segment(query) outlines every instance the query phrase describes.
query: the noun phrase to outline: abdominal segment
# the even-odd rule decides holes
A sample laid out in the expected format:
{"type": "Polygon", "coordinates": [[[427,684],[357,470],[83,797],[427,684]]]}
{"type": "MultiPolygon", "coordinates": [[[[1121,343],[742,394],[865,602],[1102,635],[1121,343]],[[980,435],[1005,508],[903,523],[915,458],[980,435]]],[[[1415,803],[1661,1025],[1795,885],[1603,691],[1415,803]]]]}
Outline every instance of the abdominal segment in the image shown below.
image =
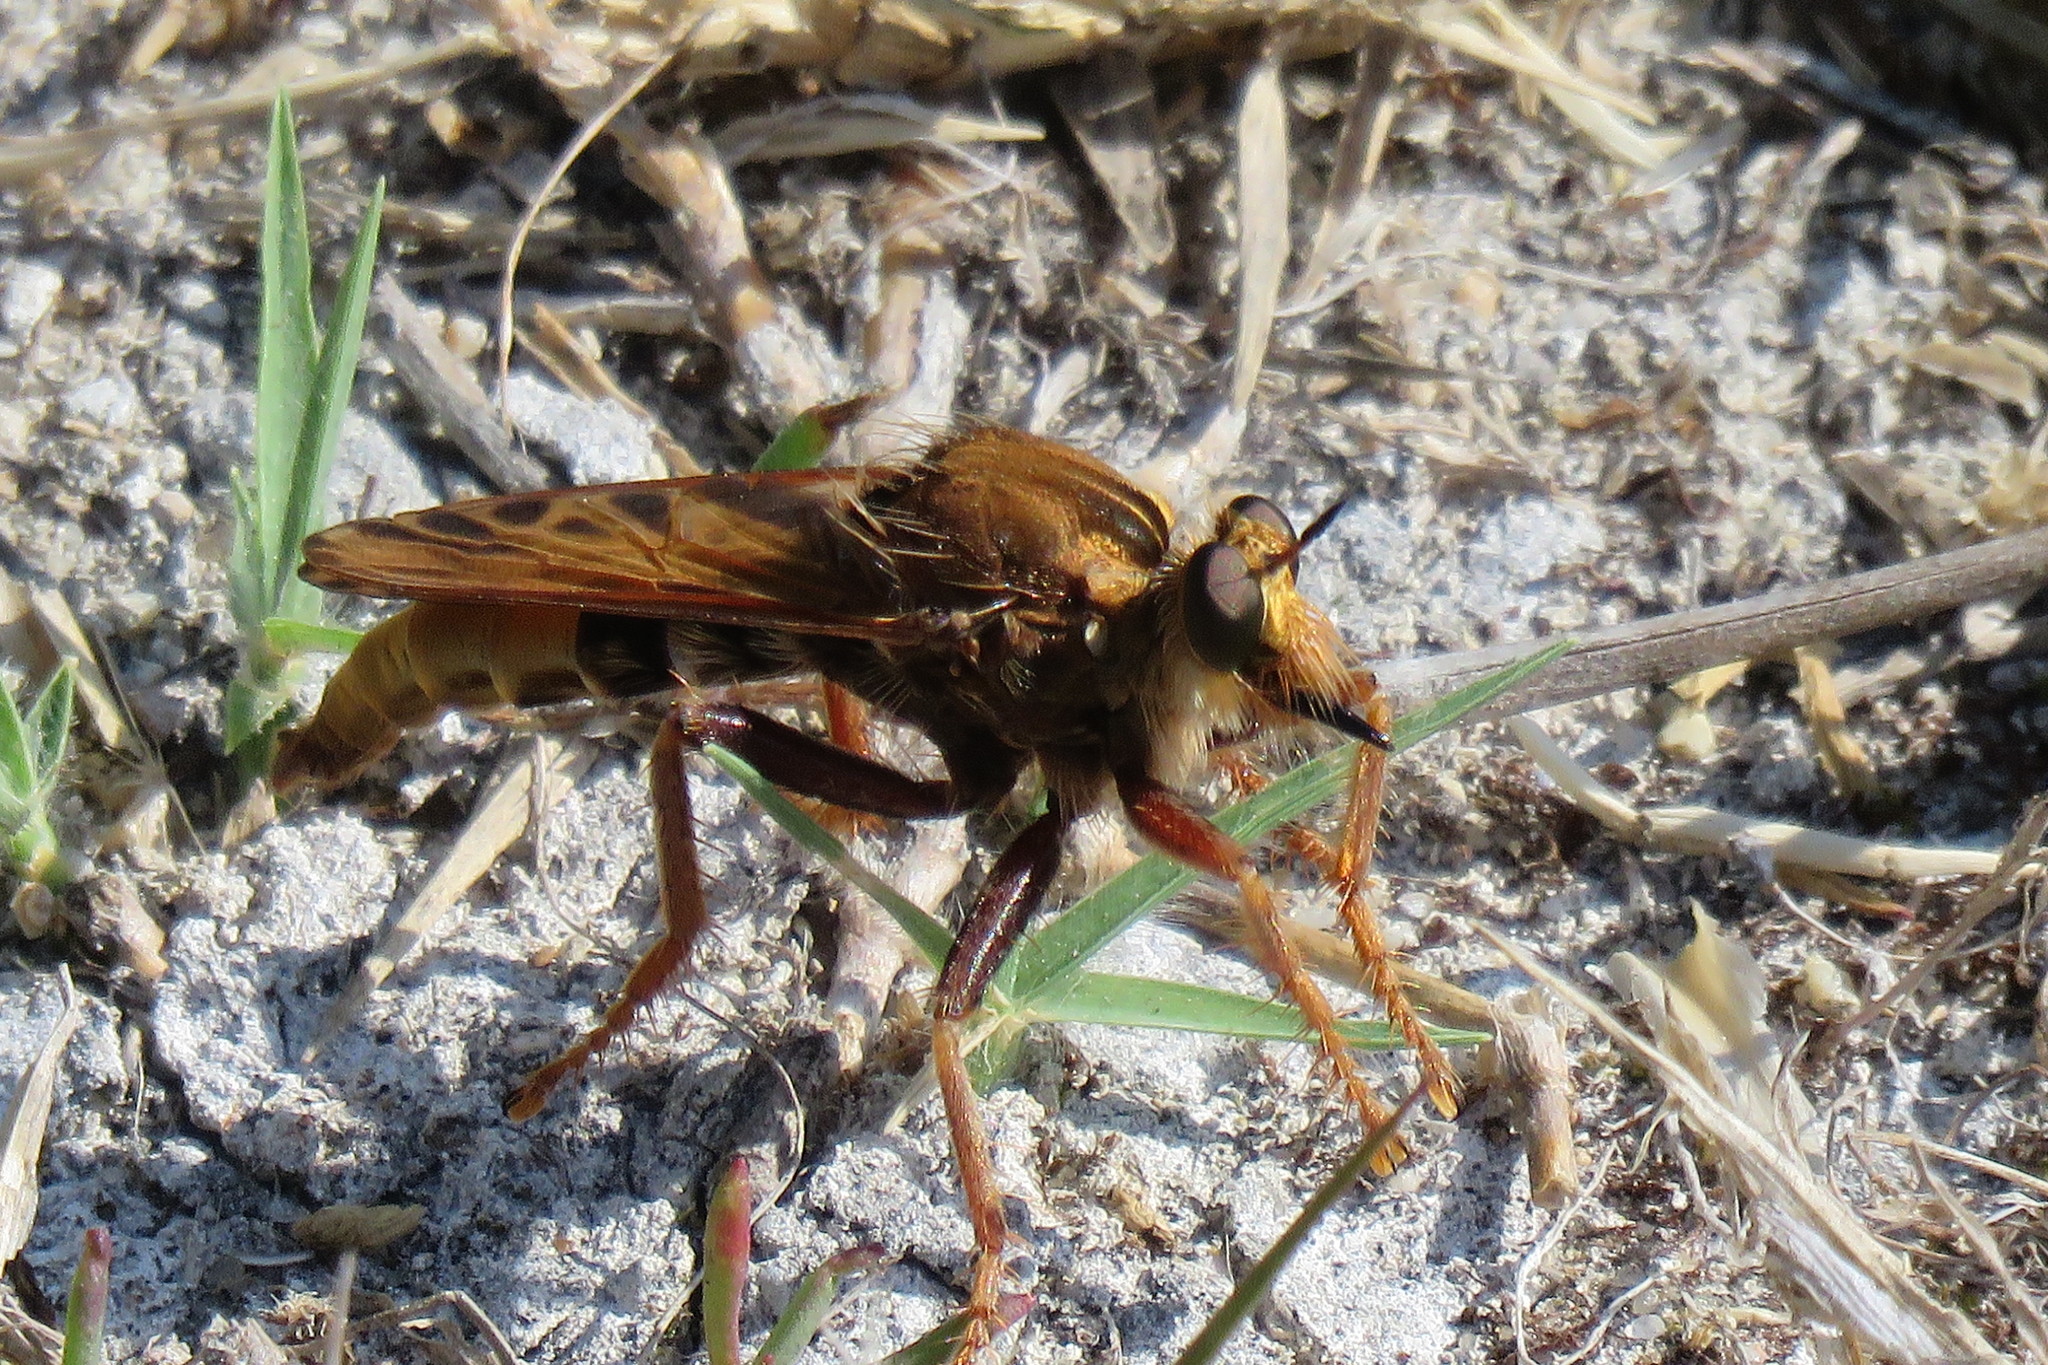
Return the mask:
{"type": "Polygon", "coordinates": [[[669,690],[677,680],[670,661],[669,622],[557,606],[415,603],[368,631],[330,682],[312,719],[281,737],[272,778],[277,791],[345,783],[391,750],[405,731],[434,719],[443,709],[541,705],[585,698],[634,697],[669,690]]]}

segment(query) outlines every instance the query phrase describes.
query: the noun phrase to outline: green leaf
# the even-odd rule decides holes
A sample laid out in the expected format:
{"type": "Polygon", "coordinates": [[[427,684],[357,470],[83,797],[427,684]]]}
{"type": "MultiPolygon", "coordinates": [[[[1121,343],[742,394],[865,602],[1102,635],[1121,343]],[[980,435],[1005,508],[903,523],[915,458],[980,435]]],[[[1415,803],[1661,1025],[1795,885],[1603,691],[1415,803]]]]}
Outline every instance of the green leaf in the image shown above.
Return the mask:
{"type": "MultiPolygon", "coordinates": [[[[251,624],[273,610],[267,578],[271,555],[261,529],[264,523],[258,495],[241,469],[228,471],[235,530],[235,548],[228,565],[230,613],[246,634],[251,624]]],[[[251,458],[259,463],[262,458],[262,418],[259,413],[255,452],[251,458]]],[[[262,407],[262,392],[259,385],[258,406],[262,407]]]]}
{"type": "Polygon", "coordinates": [[[821,404],[807,409],[783,428],[753,464],[753,472],[773,472],[814,468],[821,460],[839,431],[871,408],[880,395],[872,393],[835,403],[821,404]]]}
{"type": "Polygon", "coordinates": [[[0,687],[0,863],[21,876],[56,887],[69,879],[47,804],[63,763],[72,715],[74,676],[68,663],[60,667],[24,715],[6,687],[0,687]]]}
{"type": "Polygon", "coordinates": [[[741,757],[713,743],[702,750],[711,761],[734,779],[770,816],[805,847],[882,906],[934,968],[942,963],[952,944],[952,935],[946,927],[852,857],[842,842],[811,819],[741,757]]]}
{"type": "Polygon", "coordinates": [[[789,1365],[803,1355],[835,1301],[841,1281],[850,1274],[872,1269],[882,1264],[886,1255],[880,1247],[870,1245],[837,1252],[804,1278],[752,1361],[752,1365],[789,1365]]]}
{"type": "MultiPolygon", "coordinates": [[[[1249,996],[1205,986],[1115,974],[1081,972],[1066,987],[1030,1002],[1028,1013],[1034,1020],[1157,1028],[1278,1041],[1314,1042],[1299,1011],[1277,1000],[1249,996]]],[[[1341,1020],[1339,1028],[1354,1047],[1377,1051],[1400,1050],[1406,1044],[1397,1031],[1383,1021],[1341,1020]]],[[[1444,1046],[1476,1045],[1490,1040],[1487,1034],[1455,1029],[1431,1028],[1435,1041],[1444,1046]]]]}
{"type": "Polygon", "coordinates": [[[949,1318],[913,1342],[879,1361],[876,1365],[945,1365],[953,1359],[955,1349],[963,1335],[968,1321],[966,1314],[962,1313],[949,1318]]]}
{"type": "Polygon", "coordinates": [[[298,681],[299,670],[295,667],[286,670],[274,686],[260,686],[245,676],[238,676],[229,683],[223,706],[223,742],[229,753],[235,753],[272,730],[289,703],[298,681]]]}
{"type": "Polygon", "coordinates": [[[71,664],[67,661],[58,670],[32,705],[24,723],[33,743],[33,759],[39,786],[46,789],[53,783],[64,758],[73,714],[75,678],[71,664]]]}
{"type": "Polygon", "coordinates": [[[260,252],[262,293],[257,388],[253,490],[237,528],[237,558],[255,590],[255,600],[245,605],[253,613],[241,623],[246,631],[275,606],[278,583],[272,572],[278,558],[295,454],[298,450],[316,361],[316,331],[312,301],[310,245],[301,168],[297,156],[294,123],[288,98],[281,89],[273,106],[265,183],[260,252]]]}
{"type": "Polygon", "coordinates": [[[35,746],[11,692],[0,679],[0,829],[10,828],[18,822],[35,794],[39,781],[35,746]]]}
{"type": "Polygon", "coordinates": [[[287,617],[269,617],[262,622],[264,637],[273,649],[288,655],[319,653],[348,655],[366,632],[287,617]]]}
{"type": "MultiPolygon", "coordinates": [[[[997,986],[1015,1000],[1033,1001],[1193,881],[1197,873],[1154,853],[1090,894],[1022,941],[996,978],[997,986]]],[[[1356,746],[1347,744],[1298,767],[1257,794],[1219,813],[1214,823],[1233,839],[1249,845],[1281,824],[1300,817],[1337,794],[1347,783],[1356,746]]],[[[1485,704],[1570,650],[1570,641],[1560,641],[1421,710],[1396,720],[1392,737],[1397,752],[1456,723],[1457,718],[1485,704]]]]}
{"type": "Polygon", "coordinates": [[[279,605],[288,600],[287,584],[309,602],[317,602],[317,592],[294,576],[301,543],[324,513],[326,486],[342,418],[350,400],[375,264],[384,193],[381,179],[374,187],[328,322],[291,463],[289,489],[282,513],[273,580],[279,605]]]}

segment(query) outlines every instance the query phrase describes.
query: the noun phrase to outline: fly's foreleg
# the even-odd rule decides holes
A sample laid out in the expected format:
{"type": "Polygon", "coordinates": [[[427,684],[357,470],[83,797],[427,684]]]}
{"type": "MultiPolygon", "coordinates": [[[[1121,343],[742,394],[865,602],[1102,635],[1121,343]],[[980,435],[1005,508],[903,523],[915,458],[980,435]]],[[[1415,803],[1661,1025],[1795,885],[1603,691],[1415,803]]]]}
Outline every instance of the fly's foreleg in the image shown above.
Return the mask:
{"type": "Polygon", "coordinates": [[[979,1005],[989,983],[1058,873],[1065,820],[1056,807],[1020,833],[994,866],[943,965],[932,996],[932,1056],[975,1238],[966,1326],[953,1359],[964,1362],[976,1358],[990,1342],[998,1317],[1008,1232],[989,1144],[967,1067],[963,1021],[979,1005]]]}
{"type": "MultiPolygon", "coordinates": [[[[1387,752],[1371,744],[1361,744],[1355,753],[1343,830],[1336,847],[1308,825],[1289,823],[1279,835],[1286,850],[1310,864],[1339,892],[1339,912],[1350,938],[1360,984],[1378,998],[1407,1043],[1416,1051],[1425,1089],[1440,1112],[1449,1118],[1457,1113],[1462,1088],[1450,1064],[1427,1031],[1401,985],[1394,955],[1387,949],[1379,919],[1366,890],[1384,795],[1387,752]]],[[[1265,789],[1270,780],[1239,754],[1223,751],[1216,757],[1234,791],[1244,797],[1265,789]]],[[[1383,734],[1390,733],[1394,718],[1388,702],[1373,694],[1363,705],[1365,720],[1383,734]]]]}
{"type": "MultiPolygon", "coordinates": [[[[1134,829],[1149,843],[1177,861],[1237,886],[1244,942],[1257,961],[1278,981],[1283,992],[1299,1009],[1367,1132],[1379,1127],[1391,1114],[1359,1072],[1332,1006],[1306,968],[1298,948],[1283,934],[1277,902],[1242,847],[1157,781],[1142,775],[1122,774],[1117,779],[1119,798],[1134,829]]],[[[1389,1140],[1374,1161],[1375,1172],[1385,1174],[1406,1157],[1406,1148],[1397,1137],[1389,1140]]]]}
{"type": "Polygon", "coordinates": [[[507,1115],[520,1121],[538,1112],[555,1086],[587,1064],[629,1028],[636,1013],[654,999],[677,972],[687,965],[693,945],[709,922],[698,859],[684,754],[714,742],[742,756],[776,786],[848,809],[896,818],[930,818],[959,812],[965,796],[954,781],[915,778],[739,706],[683,704],[673,708],[660,724],[650,757],[650,777],[662,922],[662,936],[643,954],[601,1021],[563,1054],[525,1077],[506,1104],[507,1115]]]}
{"type": "MultiPolygon", "coordinates": [[[[1330,878],[1340,893],[1339,912],[1349,933],[1363,980],[1387,1010],[1389,1019],[1415,1051],[1425,1087],[1436,1108],[1447,1118],[1457,1114],[1462,1091],[1452,1067],[1423,1025],[1401,985],[1395,961],[1385,945],[1384,934],[1366,890],[1382,806],[1386,768],[1386,751],[1363,743],[1356,749],[1342,837],[1330,878]]],[[[1391,707],[1377,696],[1367,705],[1367,719],[1384,733],[1392,729],[1391,707]]]]}

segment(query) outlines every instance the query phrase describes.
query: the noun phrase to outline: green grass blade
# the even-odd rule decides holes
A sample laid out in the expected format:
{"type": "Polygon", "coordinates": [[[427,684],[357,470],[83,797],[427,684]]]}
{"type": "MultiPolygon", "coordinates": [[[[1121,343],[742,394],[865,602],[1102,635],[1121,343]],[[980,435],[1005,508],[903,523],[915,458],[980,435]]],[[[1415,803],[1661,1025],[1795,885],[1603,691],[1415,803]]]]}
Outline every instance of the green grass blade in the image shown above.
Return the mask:
{"type": "Polygon", "coordinates": [[[834,868],[847,881],[872,897],[894,920],[933,967],[942,963],[953,942],[950,930],[852,857],[843,843],[804,813],[741,757],[716,744],[705,746],[703,752],[716,765],[734,779],[770,816],[808,850],[834,868]]]}
{"type": "MultiPolygon", "coordinates": [[[[1193,870],[1154,853],[1084,898],[1021,943],[998,978],[998,985],[1018,1001],[1033,1001],[1191,883],[1197,875],[1193,870]]],[[[1219,813],[1214,822],[1235,840],[1250,842],[1335,795],[1348,777],[1352,748],[1348,745],[1304,764],[1252,797],[1219,813]]]]}
{"type": "Polygon", "coordinates": [[[1396,1111],[1370,1133],[1360,1147],[1335,1169],[1271,1248],[1244,1275],[1228,1298],[1180,1356],[1176,1365],[1214,1365],[1226,1343],[1250,1317],[1323,1216],[1364,1177],[1381,1150],[1398,1129],[1422,1093],[1419,1087],[1405,1098],[1396,1111]]]}
{"type": "Polygon", "coordinates": [[[752,1196],[747,1159],[735,1155],[714,1188],[706,1218],[701,1320],[708,1365],[739,1365],[741,1313],[751,1251],[752,1196]]]}
{"type": "MultiPolygon", "coordinates": [[[[1154,853],[1085,898],[1022,941],[997,979],[998,987],[1015,1000],[1030,1003],[1191,882],[1197,874],[1154,853]]],[[[1215,824],[1239,843],[1252,843],[1279,825],[1302,816],[1339,792],[1347,781],[1355,747],[1348,744],[1301,765],[1259,793],[1217,814],[1215,824]]],[[[1558,642],[1396,722],[1392,738],[1399,751],[1455,723],[1457,718],[1493,699],[1570,649],[1569,641],[1558,642]]]]}
{"type": "Polygon", "coordinates": [[[880,1246],[868,1245],[837,1252],[803,1278],[784,1312],[777,1320],[753,1360],[752,1365],[789,1365],[804,1354],[835,1302],[840,1284],[847,1275],[874,1269],[883,1263],[886,1255],[880,1246]]]}
{"type": "Polygon", "coordinates": [[[293,461],[299,442],[316,361],[317,336],[312,305],[311,258],[302,173],[296,150],[294,122],[288,97],[281,90],[273,107],[264,194],[260,252],[262,286],[253,483],[240,523],[234,573],[247,579],[232,596],[253,613],[239,623],[247,630],[274,608],[280,580],[274,578],[293,461]]]}
{"type": "Polygon", "coordinates": [[[375,185],[329,318],[290,467],[289,490],[283,507],[272,580],[280,607],[295,598],[307,605],[284,615],[317,617],[318,592],[295,577],[300,545],[318,518],[323,519],[327,480],[343,416],[349,404],[375,266],[384,190],[381,180],[375,185]]]}
{"type": "Polygon", "coordinates": [[[73,715],[75,679],[71,665],[67,660],[58,670],[32,705],[24,723],[33,747],[33,761],[38,785],[46,790],[52,784],[63,762],[73,715]]]}
{"type": "Polygon", "coordinates": [[[1457,724],[1465,715],[1489,703],[1529,677],[1563,658],[1574,647],[1575,641],[1565,638],[1556,640],[1485,677],[1398,719],[1393,734],[1396,750],[1405,749],[1457,724]]]}
{"type": "MultiPolygon", "coordinates": [[[[1031,1002],[1026,1013],[1034,1020],[1152,1028],[1216,1034],[1273,1041],[1313,1042],[1299,1011],[1275,999],[1257,998],[1206,986],[1107,973],[1080,972],[1063,988],[1031,1002]]],[[[1367,1050],[1388,1052],[1406,1047],[1403,1038],[1384,1021],[1342,1020],[1338,1026],[1352,1046],[1367,1050]]],[[[1487,1034],[1456,1029],[1430,1028],[1433,1038],[1442,1046],[1476,1045],[1490,1040],[1487,1034]]]]}
{"type": "Polygon", "coordinates": [[[270,646],[282,654],[301,654],[322,653],[346,655],[353,651],[365,632],[338,626],[313,623],[290,617],[270,617],[263,621],[263,633],[270,646]]]}

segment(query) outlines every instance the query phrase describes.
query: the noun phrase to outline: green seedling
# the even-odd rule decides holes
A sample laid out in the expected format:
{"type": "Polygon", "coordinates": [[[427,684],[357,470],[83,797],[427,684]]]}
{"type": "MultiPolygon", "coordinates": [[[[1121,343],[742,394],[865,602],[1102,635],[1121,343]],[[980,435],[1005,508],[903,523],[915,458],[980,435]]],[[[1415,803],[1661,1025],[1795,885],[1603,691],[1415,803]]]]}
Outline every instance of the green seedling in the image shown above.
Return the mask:
{"type": "Polygon", "coordinates": [[[86,1230],[78,1263],[75,1268],[66,1305],[62,1365],[102,1365],[105,1360],[105,1326],[108,1308],[113,1241],[108,1229],[96,1226],[86,1230]]]}
{"type": "Polygon", "coordinates": [[[234,484],[236,544],[229,570],[230,608],[243,637],[243,665],[227,691],[224,742],[248,778],[267,770],[273,738],[300,678],[297,652],[281,645],[272,620],[313,631],[320,630],[320,593],[295,575],[303,537],[327,519],[327,479],[352,387],[372,276],[383,195],[382,182],[374,189],[324,332],[315,321],[307,211],[289,101],[281,91],[273,108],[261,238],[262,304],[252,473],[234,484]]]}
{"type": "Polygon", "coordinates": [[[70,878],[47,808],[67,751],[73,709],[74,679],[68,664],[55,673],[25,711],[19,709],[11,690],[0,684],[0,847],[8,869],[25,880],[57,886],[70,878]]]}
{"type": "MultiPolygon", "coordinates": [[[[744,1157],[734,1157],[713,1191],[706,1223],[702,1297],[704,1342],[709,1365],[741,1365],[741,1317],[750,1253],[754,1202],[748,1163],[744,1157]]],[[[804,1353],[836,1298],[839,1285],[847,1275],[873,1269],[884,1262],[880,1247],[864,1246],[837,1253],[806,1277],[752,1359],[750,1365],[788,1365],[804,1353]]]]}

